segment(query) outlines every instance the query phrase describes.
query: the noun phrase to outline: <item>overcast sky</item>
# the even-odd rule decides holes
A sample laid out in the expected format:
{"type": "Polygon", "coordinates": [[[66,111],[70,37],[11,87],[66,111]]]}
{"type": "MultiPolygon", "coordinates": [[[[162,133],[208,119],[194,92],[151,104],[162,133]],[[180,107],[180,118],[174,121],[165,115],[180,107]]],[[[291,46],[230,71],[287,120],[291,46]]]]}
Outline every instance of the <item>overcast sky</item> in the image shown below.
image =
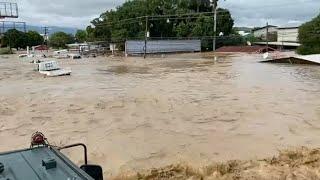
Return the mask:
{"type": "MultiPolygon", "coordinates": [[[[28,24],[44,26],[60,26],[84,28],[88,25],[93,18],[98,17],[101,12],[114,8],[124,2],[126,0],[11,0],[11,2],[18,2],[20,13],[19,21],[26,21],[28,24]]],[[[310,19],[320,13],[320,0],[228,0],[224,1],[220,0],[219,6],[230,9],[237,26],[263,26],[267,21],[271,24],[285,26],[296,25],[310,19]]]]}

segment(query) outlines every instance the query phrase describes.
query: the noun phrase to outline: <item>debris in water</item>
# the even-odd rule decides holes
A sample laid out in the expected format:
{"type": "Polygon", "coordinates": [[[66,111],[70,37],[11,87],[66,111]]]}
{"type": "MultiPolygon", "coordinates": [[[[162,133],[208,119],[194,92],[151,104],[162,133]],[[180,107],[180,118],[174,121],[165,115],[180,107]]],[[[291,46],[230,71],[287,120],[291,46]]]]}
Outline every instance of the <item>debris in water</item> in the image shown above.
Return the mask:
{"type": "Polygon", "coordinates": [[[307,64],[316,65],[320,65],[320,54],[316,54],[314,55],[296,56],[286,57],[274,58],[271,60],[263,61],[261,62],[268,63],[282,63],[299,64],[307,64]]]}
{"type": "Polygon", "coordinates": [[[42,62],[38,64],[38,69],[40,73],[46,75],[48,77],[54,77],[58,76],[71,75],[71,71],[72,72],[70,68],[65,69],[61,69],[56,61],[50,61],[46,62],[42,62]]]}

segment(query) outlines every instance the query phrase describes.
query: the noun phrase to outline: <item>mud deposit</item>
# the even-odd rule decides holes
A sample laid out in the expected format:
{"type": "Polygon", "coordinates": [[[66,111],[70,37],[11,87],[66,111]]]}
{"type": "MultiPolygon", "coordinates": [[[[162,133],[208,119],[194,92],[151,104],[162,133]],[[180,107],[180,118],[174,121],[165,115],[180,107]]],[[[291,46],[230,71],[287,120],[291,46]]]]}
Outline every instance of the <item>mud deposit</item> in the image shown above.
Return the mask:
{"type": "MultiPolygon", "coordinates": [[[[219,56],[215,63],[211,54],[182,54],[148,58],[104,58],[73,60],[59,60],[62,67],[71,67],[73,71],[72,76],[49,78],[45,78],[33,70],[33,65],[14,56],[6,58],[0,57],[0,152],[29,147],[30,135],[36,131],[42,131],[53,145],[63,145],[82,142],[88,145],[90,163],[103,165],[105,177],[113,177],[130,172],[142,172],[148,169],[165,167],[174,164],[186,164],[193,168],[210,166],[214,162],[226,162],[233,159],[241,160],[229,165],[241,170],[248,166],[242,165],[249,159],[261,159],[275,156],[279,150],[305,146],[309,148],[320,147],[320,70],[318,66],[302,66],[258,63],[262,55],[219,56]]],[[[83,163],[81,150],[63,152],[79,165],[83,163]]],[[[217,178],[229,178],[228,174],[218,171],[217,178]]],[[[258,169],[261,165],[249,164],[249,168],[258,169]]],[[[271,167],[269,161],[265,161],[261,166],[271,167]]],[[[151,173],[141,173],[141,177],[148,177],[151,173]]],[[[177,166],[183,170],[187,166],[177,166]]],[[[154,172],[167,172],[167,169],[154,172]]],[[[203,171],[200,175],[207,176],[203,171]]]]}
{"type": "Polygon", "coordinates": [[[302,148],[280,152],[279,156],[273,158],[260,160],[242,161],[229,161],[225,163],[221,163],[213,164],[204,168],[196,169],[191,166],[183,165],[172,165],[164,168],[151,170],[138,173],[135,175],[123,175],[114,179],[117,180],[133,180],[137,179],[150,180],[170,179],[179,180],[236,180],[272,180],[276,179],[287,180],[307,180],[320,179],[320,173],[319,169],[320,163],[320,149],[310,149],[303,147],[302,148]]]}

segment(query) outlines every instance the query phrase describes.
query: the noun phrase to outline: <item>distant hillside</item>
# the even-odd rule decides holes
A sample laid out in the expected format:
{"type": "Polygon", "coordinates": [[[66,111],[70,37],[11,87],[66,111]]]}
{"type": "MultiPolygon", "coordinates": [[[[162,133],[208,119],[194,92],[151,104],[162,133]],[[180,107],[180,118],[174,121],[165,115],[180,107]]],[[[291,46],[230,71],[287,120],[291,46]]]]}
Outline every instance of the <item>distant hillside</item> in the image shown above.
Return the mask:
{"type": "MultiPolygon", "coordinates": [[[[74,35],[78,29],[77,28],[61,27],[53,26],[49,26],[49,34],[52,34],[56,32],[60,32],[60,31],[64,32],[68,34],[72,34],[74,35]]],[[[27,25],[27,31],[36,31],[40,33],[41,34],[45,33],[44,32],[43,28],[39,26],[37,26],[27,25]]]]}
{"type": "Polygon", "coordinates": [[[238,31],[251,32],[253,28],[245,27],[236,27],[234,28],[237,32],[238,31]]]}

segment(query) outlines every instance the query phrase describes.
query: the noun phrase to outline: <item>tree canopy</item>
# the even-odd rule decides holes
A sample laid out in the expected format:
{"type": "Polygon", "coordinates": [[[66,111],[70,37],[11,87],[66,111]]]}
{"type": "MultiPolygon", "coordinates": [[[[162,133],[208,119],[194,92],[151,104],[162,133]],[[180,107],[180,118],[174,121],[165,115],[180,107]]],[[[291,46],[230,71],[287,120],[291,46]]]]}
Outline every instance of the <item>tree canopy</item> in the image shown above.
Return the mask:
{"type": "Polygon", "coordinates": [[[43,38],[38,32],[34,31],[30,31],[26,33],[15,29],[10,29],[12,30],[9,30],[5,33],[4,34],[2,45],[3,46],[8,46],[11,48],[26,48],[27,46],[31,46],[30,47],[42,44],[44,40],[43,38]]]}
{"type": "Polygon", "coordinates": [[[306,23],[302,25],[299,29],[299,40],[302,45],[299,47],[298,52],[298,53],[303,54],[320,54],[320,13],[319,15],[309,22],[306,23]]]}
{"type": "Polygon", "coordinates": [[[77,42],[82,43],[86,41],[87,39],[87,32],[84,30],[78,30],[75,35],[75,38],[77,42]]]}
{"type": "Polygon", "coordinates": [[[34,31],[30,31],[26,33],[28,41],[27,45],[31,47],[34,46],[40,45],[43,44],[44,40],[44,39],[38,32],[34,31]]]}
{"type": "MultiPolygon", "coordinates": [[[[87,27],[88,39],[95,40],[124,41],[127,39],[143,39],[145,34],[146,18],[139,18],[137,17],[163,15],[174,15],[207,12],[212,12],[212,8],[210,5],[210,0],[136,0],[126,1],[126,2],[114,10],[112,10],[102,13],[99,18],[92,20],[92,26],[87,27]]],[[[156,38],[175,37],[195,37],[212,36],[214,35],[213,28],[213,18],[212,14],[207,15],[206,14],[193,18],[196,16],[176,16],[173,18],[148,18],[148,30],[150,33],[150,37],[156,38]]],[[[217,34],[221,32],[225,35],[229,35],[232,31],[234,23],[230,13],[227,9],[218,9],[217,34]]]]}
{"type": "Polygon", "coordinates": [[[49,40],[49,43],[51,47],[56,48],[65,48],[67,44],[75,43],[74,38],[72,34],[67,34],[63,32],[57,32],[53,34],[52,34],[49,40]]]}
{"type": "Polygon", "coordinates": [[[4,33],[4,35],[2,45],[5,46],[7,46],[11,48],[26,48],[27,44],[28,38],[26,34],[26,33],[19,31],[15,29],[11,29],[4,33]]]}

